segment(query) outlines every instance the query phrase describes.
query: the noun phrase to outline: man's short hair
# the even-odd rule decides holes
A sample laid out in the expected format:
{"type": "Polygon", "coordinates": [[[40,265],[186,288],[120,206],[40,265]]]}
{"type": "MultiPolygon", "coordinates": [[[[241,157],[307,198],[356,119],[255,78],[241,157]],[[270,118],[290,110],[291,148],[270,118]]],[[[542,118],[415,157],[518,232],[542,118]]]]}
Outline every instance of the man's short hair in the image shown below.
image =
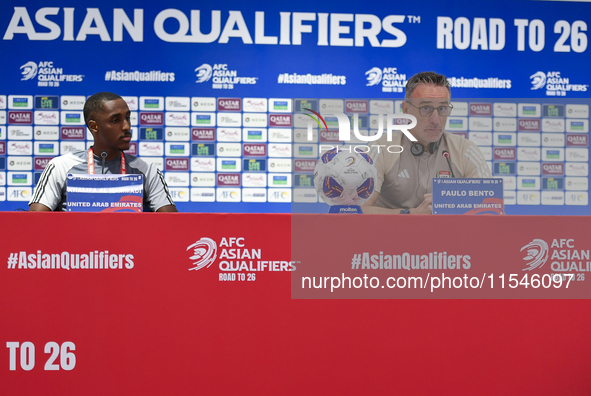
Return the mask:
{"type": "Polygon", "coordinates": [[[85,122],[88,127],[88,121],[93,118],[96,113],[103,110],[103,104],[106,102],[119,99],[123,99],[119,95],[109,92],[101,92],[95,94],[88,98],[84,106],[83,111],[85,122]]]}
{"type": "Polygon", "coordinates": [[[413,76],[407,81],[406,88],[405,99],[409,98],[416,87],[420,84],[430,84],[432,85],[446,87],[451,94],[450,84],[445,76],[434,72],[422,72],[413,76]]]}

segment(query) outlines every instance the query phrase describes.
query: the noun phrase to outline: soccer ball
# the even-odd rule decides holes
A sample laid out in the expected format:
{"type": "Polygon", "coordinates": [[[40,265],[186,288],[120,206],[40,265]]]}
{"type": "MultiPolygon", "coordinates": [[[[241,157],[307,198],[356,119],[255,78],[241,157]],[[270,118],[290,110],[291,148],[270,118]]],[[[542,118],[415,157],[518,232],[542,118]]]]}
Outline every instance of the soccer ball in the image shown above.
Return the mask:
{"type": "Polygon", "coordinates": [[[373,194],[375,183],[377,179],[377,172],[372,159],[365,153],[343,151],[339,151],[335,148],[322,154],[316,165],[314,172],[314,184],[317,191],[321,198],[329,205],[362,205],[373,194]]]}

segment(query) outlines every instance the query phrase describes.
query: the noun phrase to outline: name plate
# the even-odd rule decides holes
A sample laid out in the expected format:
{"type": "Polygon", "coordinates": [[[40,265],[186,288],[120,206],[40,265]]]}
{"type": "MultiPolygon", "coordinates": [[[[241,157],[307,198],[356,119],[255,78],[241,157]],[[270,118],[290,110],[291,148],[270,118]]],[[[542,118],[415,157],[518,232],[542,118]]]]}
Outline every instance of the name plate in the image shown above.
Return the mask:
{"type": "Polygon", "coordinates": [[[432,178],[433,184],[432,188],[433,196],[433,214],[504,214],[503,187],[503,180],[498,178],[482,179],[454,178],[432,178]]]}
{"type": "Polygon", "coordinates": [[[143,175],[128,175],[106,174],[102,175],[76,174],[68,174],[67,181],[67,211],[72,212],[143,212],[143,175]]]}

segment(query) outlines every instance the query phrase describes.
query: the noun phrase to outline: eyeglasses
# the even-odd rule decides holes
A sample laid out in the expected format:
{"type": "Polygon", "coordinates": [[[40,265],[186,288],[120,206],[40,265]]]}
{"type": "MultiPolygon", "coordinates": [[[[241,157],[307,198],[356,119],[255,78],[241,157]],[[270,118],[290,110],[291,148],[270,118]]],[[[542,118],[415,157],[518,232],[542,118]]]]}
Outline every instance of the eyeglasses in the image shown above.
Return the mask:
{"type": "Polygon", "coordinates": [[[436,108],[431,106],[424,105],[424,106],[419,107],[413,104],[409,101],[405,101],[414,107],[419,109],[419,114],[423,117],[427,117],[431,116],[431,115],[435,109],[437,109],[438,115],[442,117],[445,117],[450,115],[452,111],[453,107],[454,106],[450,104],[446,106],[440,106],[436,108]]]}

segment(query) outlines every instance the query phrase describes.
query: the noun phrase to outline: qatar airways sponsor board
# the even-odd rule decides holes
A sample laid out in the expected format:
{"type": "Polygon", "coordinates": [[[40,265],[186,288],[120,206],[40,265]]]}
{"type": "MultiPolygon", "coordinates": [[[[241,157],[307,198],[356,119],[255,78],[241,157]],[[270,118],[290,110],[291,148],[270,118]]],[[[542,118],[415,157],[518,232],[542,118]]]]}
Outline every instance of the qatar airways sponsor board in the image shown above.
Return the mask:
{"type": "Polygon", "coordinates": [[[537,147],[541,146],[541,134],[539,133],[518,133],[517,136],[517,142],[518,146],[524,146],[537,147]]]}
{"type": "Polygon", "coordinates": [[[242,123],[245,128],[260,127],[267,127],[268,123],[268,117],[266,113],[244,113],[242,116],[242,123]]]}
{"type": "Polygon", "coordinates": [[[141,111],[145,110],[152,111],[164,111],[164,97],[141,96],[139,99],[139,110],[141,111]]]}
{"type": "Polygon", "coordinates": [[[56,156],[60,154],[60,147],[58,142],[54,141],[34,141],[34,155],[41,155],[56,156]]]}
{"type": "Polygon", "coordinates": [[[266,174],[262,173],[243,173],[242,178],[242,183],[243,187],[267,187],[267,179],[266,174]]]}
{"type": "Polygon", "coordinates": [[[160,126],[164,125],[164,114],[160,112],[140,112],[139,119],[139,124],[142,126],[160,126]]]}
{"type": "Polygon", "coordinates": [[[216,112],[205,113],[199,112],[191,113],[191,125],[197,127],[211,127],[216,126],[216,112]]]}
{"type": "Polygon", "coordinates": [[[215,130],[215,128],[191,128],[191,140],[196,141],[203,141],[210,142],[215,141],[216,137],[215,130]]]}
{"type": "Polygon", "coordinates": [[[10,124],[14,124],[29,125],[33,123],[33,112],[31,111],[9,111],[8,114],[8,123],[10,124]]]}
{"type": "Polygon", "coordinates": [[[315,166],[316,166],[317,160],[313,159],[295,159],[294,162],[294,171],[297,172],[314,172],[315,166]]]}
{"type": "Polygon", "coordinates": [[[217,130],[217,141],[222,142],[240,142],[242,133],[241,128],[237,128],[219,127],[217,130]]]}
{"type": "Polygon", "coordinates": [[[574,104],[567,104],[566,107],[566,117],[569,118],[589,118],[589,105],[583,104],[584,105],[574,104]]]}
{"type": "Polygon", "coordinates": [[[521,132],[529,132],[540,131],[540,120],[538,119],[518,119],[518,131],[521,132]]]}
{"type": "Polygon", "coordinates": [[[530,103],[518,103],[518,109],[517,116],[520,117],[530,117],[537,118],[541,117],[541,106],[540,104],[530,103]]]}
{"type": "Polygon", "coordinates": [[[190,158],[191,168],[191,172],[212,172],[216,170],[216,163],[214,158],[190,158]]]}
{"type": "Polygon", "coordinates": [[[131,142],[129,148],[130,149],[123,151],[127,154],[137,156],[138,154],[137,142],[131,142]]]}
{"type": "Polygon", "coordinates": [[[58,125],[60,120],[59,111],[47,111],[34,111],[34,121],[35,125],[58,125]]]}
{"type": "Polygon", "coordinates": [[[566,139],[564,134],[556,133],[543,133],[542,136],[542,146],[547,147],[564,147],[566,139]]]}
{"type": "Polygon", "coordinates": [[[210,112],[215,111],[217,107],[216,98],[212,97],[191,97],[191,110],[201,112],[210,112]]]}
{"type": "Polygon", "coordinates": [[[588,148],[567,148],[566,151],[566,161],[581,162],[588,162],[589,158],[588,148]]]}
{"type": "Polygon", "coordinates": [[[6,142],[0,142],[0,155],[5,155],[6,153],[6,142]]]}
{"type": "Polygon", "coordinates": [[[268,133],[268,138],[269,142],[280,143],[290,143],[292,140],[292,129],[282,128],[269,128],[268,133]]]}
{"type": "Polygon", "coordinates": [[[244,142],[267,142],[267,128],[242,128],[242,138],[244,142]]]}
{"type": "Polygon", "coordinates": [[[179,126],[181,127],[190,125],[190,113],[186,112],[165,112],[165,124],[168,126],[179,126]]]}
{"type": "Polygon", "coordinates": [[[164,176],[167,184],[170,187],[186,187],[190,185],[190,174],[187,172],[166,172],[164,176]]]}
{"type": "Polygon", "coordinates": [[[584,134],[567,134],[566,137],[566,146],[569,147],[587,147],[588,145],[588,135],[584,134]]]}
{"type": "Polygon", "coordinates": [[[333,130],[325,131],[327,130],[323,130],[319,132],[320,142],[339,142],[339,131],[337,130],[333,130]]]}
{"type": "Polygon", "coordinates": [[[217,176],[216,181],[218,187],[240,187],[241,185],[241,174],[237,173],[219,173],[217,176]]]}
{"type": "Polygon", "coordinates": [[[369,102],[366,100],[345,100],[345,112],[348,113],[356,113],[367,114],[369,111],[369,102]]]}
{"type": "Polygon", "coordinates": [[[559,176],[564,175],[564,163],[542,163],[541,167],[542,169],[542,175],[547,176],[559,176]]]}
{"type": "MultiPolygon", "coordinates": [[[[86,145],[84,141],[64,141],[60,142],[60,154],[63,155],[69,153],[73,153],[78,151],[82,151],[87,149],[87,143],[86,145]]],[[[88,145],[92,145],[92,143],[88,141],[88,145]]]]}
{"type": "Polygon", "coordinates": [[[53,158],[54,157],[36,157],[33,161],[33,169],[39,171],[40,171],[44,170],[47,165],[53,158]]]}
{"type": "Polygon", "coordinates": [[[61,139],[64,140],[85,140],[86,131],[85,127],[61,127],[60,131],[61,139]]]}
{"type": "Polygon", "coordinates": [[[7,155],[33,155],[33,142],[29,141],[7,141],[7,155]]]}
{"type": "Polygon", "coordinates": [[[218,98],[217,101],[217,111],[238,111],[236,112],[242,111],[242,102],[240,98],[218,98]]]}
{"type": "Polygon", "coordinates": [[[301,128],[297,128],[293,130],[293,141],[297,143],[318,143],[319,139],[319,131],[316,129],[311,129],[311,139],[308,138],[308,130],[306,129],[301,128]]]}
{"type": "Polygon", "coordinates": [[[268,102],[266,98],[243,98],[243,112],[267,112],[268,106],[268,102]]]}
{"type": "Polygon", "coordinates": [[[240,113],[217,113],[217,125],[224,127],[242,127],[242,117],[240,113]]]}
{"type": "Polygon", "coordinates": [[[60,136],[60,128],[56,126],[35,126],[34,131],[34,138],[37,140],[59,140],[60,136]]]}
{"type": "Polygon", "coordinates": [[[495,147],[493,150],[493,159],[496,160],[500,160],[504,161],[509,160],[516,160],[516,148],[508,148],[495,147]]]}
{"type": "Polygon", "coordinates": [[[493,117],[517,117],[517,105],[516,103],[495,102],[493,105],[493,117]]]}
{"type": "Polygon", "coordinates": [[[566,122],[566,132],[569,133],[588,133],[589,131],[589,121],[586,119],[567,119],[566,122]]]}
{"type": "Polygon", "coordinates": [[[519,161],[540,161],[541,157],[541,151],[539,147],[519,147],[517,153],[517,157],[519,161]]]}
{"type": "Polygon", "coordinates": [[[490,103],[470,103],[469,108],[469,115],[472,116],[492,116],[492,104],[490,103]]]}
{"type": "Polygon", "coordinates": [[[256,144],[244,143],[243,146],[243,151],[242,155],[245,157],[251,156],[260,157],[266,157],[267,155],[267,145],[265,144],[256,144]]]}
{"type": "Polygon", "coordinates": [[[494,118],[494,121],[493,130],[497,132],[516,132],[517,130],[517,120],[514,118],[494,118]]]}
{"type": "Polygon", "coordinates": [[[269,117],[269,126],[272,127],[291,127],[292,125],[292,115],[290,114],[270,114],[269,117]]]}
{"type": "Polygon", "coordinates": [[[187,158],[166,158],[165,161],[165,171],[189,171],[189,159],[187,158]]]}
{"type": "Polygon", "coordinates": [[[267,201],[267,190],[264,188],[248,188],[242,190],[242,202],[258,202],[262,203],[267,201]]]}
{"type": "Polygon", "coordinates": [[[369,100],[369,106],[370,114],[391,114],[395,113],[395,105],[393,100],[369,100]]]}
{"type": "Polygon", "coordinates": [[[287,158],[292,157],[292,146],[291,144],[269,143],[268,146],[268,156],[271,157],[282,157],[287,158]]]}
{"type": "Polygon", "coordinates": [[[191,173],[191,187],[215,187],[216,183],[216,173],[191,173]]]}
{"type": "Polygon", "coordinates": [[[545,118],[543,120],[542,118],[541,128],[542,132],[557,133],[564,133],[565,131],[565,120],[563,119],[545,118]]]}
{"type": "Polygon", "coordinates": [[[493,141],[493,139],[492,141],[493,136],[492,132],[470,132],[469,135],[469,140],[475,143],[476,145],[481,146],[491,146],[493,141]]]}
{"type": "Polygon", "coordinates": [[[33,140],[33,127],[29,126],[8,126],[7,130],[8,140],[33,140]]]}
{"type": "Polygon", "coordinates": [[[139,142],[139,155],[142,156],[160,156],[160,157],[164,155],[164,143],[160,142],[139,142]]]}
{"type": "Polygon", "coordinates": [[[190,128],[186,127],[166,127],[164,133],[164,137],[166,141],[191,141],[191,132],[190,128]]]}
{"type": "Polygon", "coordinates": [[[191,99],[188,97],[165,97],[165,111],[191,111],[191,99]]]}

